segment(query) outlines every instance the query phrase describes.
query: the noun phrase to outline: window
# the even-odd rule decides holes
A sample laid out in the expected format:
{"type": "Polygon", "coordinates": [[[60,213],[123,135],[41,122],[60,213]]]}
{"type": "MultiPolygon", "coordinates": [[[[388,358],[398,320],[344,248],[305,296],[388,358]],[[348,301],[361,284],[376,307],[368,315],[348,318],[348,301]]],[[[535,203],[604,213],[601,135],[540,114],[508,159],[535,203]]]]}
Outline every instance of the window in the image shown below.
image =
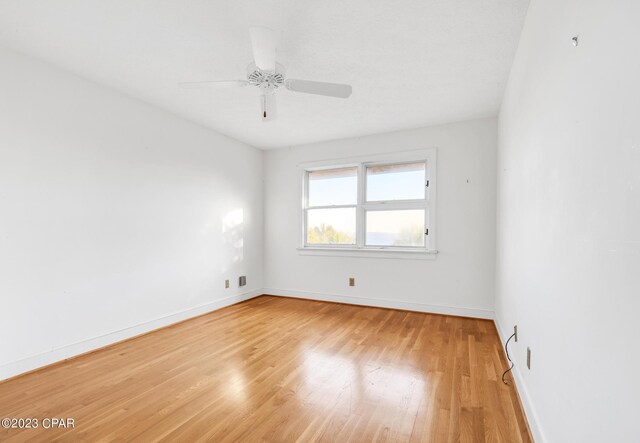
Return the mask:
{"type": "Polygon", "coordinates": [[[357,167],[343,168],[313,171],[307,172],[307,197],[308,205],[306,213],[306,243],[310,245],[356,245],[357,181],[357,167]]]}
{"type": "Polygon", "coordinates": [[[434,200],[435,150],[429,150],[409,155],[383,156],[371,160],[340,164],[304,165],[303,170],[303,251],[392,252],[425,253],[434,251],[433,226],[435,204],[434,200]]]}

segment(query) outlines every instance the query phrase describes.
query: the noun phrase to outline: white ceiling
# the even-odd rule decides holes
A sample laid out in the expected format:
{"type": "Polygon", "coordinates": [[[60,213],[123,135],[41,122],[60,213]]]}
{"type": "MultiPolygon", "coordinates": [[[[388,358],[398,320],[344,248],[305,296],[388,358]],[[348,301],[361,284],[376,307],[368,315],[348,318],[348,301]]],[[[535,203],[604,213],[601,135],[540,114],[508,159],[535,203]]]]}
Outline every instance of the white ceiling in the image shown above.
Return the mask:
{"type": "Polygon", "coordinates": [[[44,59],[92,80],[107,85],[259,148],[274,148],[496,115],[522,27],[529,0],[283,0],[99,0],[0,0],[0,44],[44,59]],[[177,82],[216,79],[244,79],[246,66],[252,59],[248,27],[263,24],[279,31],[278,61],[286,66],[289,77],[352,84],[354,94],[347,100],[278,91],[278,120],[268,123],[260,122],[257,88],[198,90],[180,88],[177,82]]]}

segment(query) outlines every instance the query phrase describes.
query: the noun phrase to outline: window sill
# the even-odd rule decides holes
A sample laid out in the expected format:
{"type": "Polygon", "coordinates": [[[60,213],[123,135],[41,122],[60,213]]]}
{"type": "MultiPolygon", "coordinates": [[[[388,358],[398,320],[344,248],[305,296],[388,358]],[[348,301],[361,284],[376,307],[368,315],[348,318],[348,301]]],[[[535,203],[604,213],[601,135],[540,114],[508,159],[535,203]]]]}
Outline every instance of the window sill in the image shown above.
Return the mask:
{"type": "Polygon", "coordinates": [[[378,249],[370,248],[341,248],[319,247],[298,247],[298,255],[317,256],[332,256],[349,257],[372,258],[397,259],[431,260],[435,260],[438,250],[423,250],[401,249],[390,249],[382,248],[378,249]]]}

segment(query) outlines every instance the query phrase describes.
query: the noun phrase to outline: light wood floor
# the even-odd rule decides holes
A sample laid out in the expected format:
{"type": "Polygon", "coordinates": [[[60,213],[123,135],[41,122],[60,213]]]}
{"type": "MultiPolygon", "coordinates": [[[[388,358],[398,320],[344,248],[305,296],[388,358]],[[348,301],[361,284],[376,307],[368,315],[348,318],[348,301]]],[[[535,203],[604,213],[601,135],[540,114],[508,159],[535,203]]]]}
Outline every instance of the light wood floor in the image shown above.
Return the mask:
{"type": "Polygon", "coordinates": [[[516,392],[499,380],[506,363],[495,327],[491,321],[263,296],[10,380],[0,384],[0,417],[71,417],[76,421],[74,430],[0,430],[0,441],[216,441],[269,442],[472,441],[531,441],[516,392]]]}

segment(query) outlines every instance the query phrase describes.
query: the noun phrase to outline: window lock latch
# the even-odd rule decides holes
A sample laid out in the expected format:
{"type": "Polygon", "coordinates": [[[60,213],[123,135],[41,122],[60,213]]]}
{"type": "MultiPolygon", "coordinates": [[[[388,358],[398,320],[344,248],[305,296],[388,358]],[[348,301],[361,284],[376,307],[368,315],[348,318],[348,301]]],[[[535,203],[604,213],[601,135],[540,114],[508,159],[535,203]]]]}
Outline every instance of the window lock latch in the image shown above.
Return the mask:
{"type": "Polygon", "coordinates": [[[429,232],[428,227],[425,231],[425,235],[428,235],[429,232]]]}

